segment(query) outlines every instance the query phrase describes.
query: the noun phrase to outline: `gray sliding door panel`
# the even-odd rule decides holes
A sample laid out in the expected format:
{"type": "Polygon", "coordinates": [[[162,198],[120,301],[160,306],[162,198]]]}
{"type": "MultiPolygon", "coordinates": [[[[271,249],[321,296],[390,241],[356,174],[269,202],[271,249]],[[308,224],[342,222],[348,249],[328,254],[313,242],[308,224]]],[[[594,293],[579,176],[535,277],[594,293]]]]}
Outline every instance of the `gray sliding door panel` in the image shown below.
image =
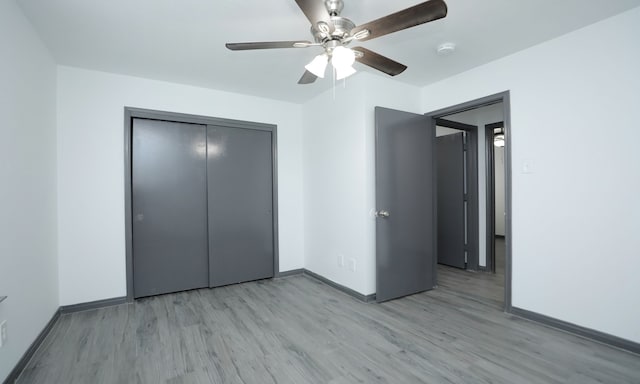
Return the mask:
{"type": "Polygon", "coordinates": [[[375,112],[376,154],[376,209],[378,210],[376,224],[376,300],[380,302],[420,292],[433,288],[435,284],[435,218],[434,195],[434,147],[435,132],[428,117],[405,112],[376,107],[375,112]]]}
{"type": "Polygon", "coordinates": [[[438,263],[459,268],[465,268],[465,223],[464,200],[464,142],[463,133],[436,137],[437,169],[437,210],[438,214],[437,221],[437,237],[438,263]]]}
{"type": "Polygon", "coordinates": [[[132,137],[132,211],[134,298],[205,287],[208,286],[208,278],[206,172],[206,126],[201,125],[141,119],[134,119],[132,137]]]}
{"type": "Polygon", "coordinates": [[[271,131],[232,128],[219,126],[208,126],[207,131],[208,216],[209,220],[209,252],[210,256],[209,277],[211,287],[273,277],[274,270],[272,135],[271,131]]]}

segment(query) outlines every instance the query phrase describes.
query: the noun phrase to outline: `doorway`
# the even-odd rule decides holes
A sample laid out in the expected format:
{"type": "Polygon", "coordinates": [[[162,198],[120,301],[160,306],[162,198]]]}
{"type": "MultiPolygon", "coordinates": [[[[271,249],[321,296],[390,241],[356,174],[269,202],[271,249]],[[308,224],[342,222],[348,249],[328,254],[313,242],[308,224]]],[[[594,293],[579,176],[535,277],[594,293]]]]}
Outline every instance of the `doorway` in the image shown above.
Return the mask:
{"type": "Polygon", "coordinates": [[[480,207],[477,221],[479,228],[477,232],[481,244],[479,255],[477,272],[457,269],[442,265],[438,265],[438,285],[447,287],[492,303],[509,312],[511,307],[511,229],[510,130],[509,93],[505,92],[426,114],[431,118],[433,127],[444,120],[474,126],[478,137],[478,153],[486,153],[480,158],[478,172],[478,187],[480,207]],[[503,181],[503,193],[497,196],[504,196],[500,218],[496,212],[495,192],[497,188],[495,184],[496,180],[503,181]],[[494,138],[499,133],[505,145],[495,152],[494,138]],[[502,171],[495,169],[497,161],[493,160],[497,152],[499,158],[502,171]],[[502,237],[496,238],[496,228],[503,229],[502,237]],[[496,223],[496,216],[504,221],[496,223]],[[496,177],[496,172],[503,172],[498,175],[503,177],[496,177]]]}
{"type": "MultiPolygon", "coordinates": [[[[498,283],[491,286],[501,288],[496,305],[507,312],[511,312],[511,176],[509,92],[504,92],[422,115],[379,107],[375,107],[375,148],[376,286],[376,300],[380,302],[414,294],[434,288],[443,281],[438,275],[438,234],[437,177],[435,156],[436,128],[438,119],[455,117],[485,107],[501,111],[500,119],[504,122],[505,148],[505,242],[504,277],[491,273],[470,273],[465,270],[456,269],[468,278],[474,274],[498,283]]],[[[479,246],[478,269],[487,269],[486,241],[486,191],[480,187],[478,191],[481,216],[477,216],[478,232],[479,246]]],[[[459,284],[467,294],[473,294],[473,284],[459,284]]],[[[478,165],[479,175],[486,175],[484,168],[478,165]]],[[[476,134],[477,138],[485,145],[484,135],[476,134]]],[[[484,124],[476,123],[475,127],[484,130],[484,124]]]]}

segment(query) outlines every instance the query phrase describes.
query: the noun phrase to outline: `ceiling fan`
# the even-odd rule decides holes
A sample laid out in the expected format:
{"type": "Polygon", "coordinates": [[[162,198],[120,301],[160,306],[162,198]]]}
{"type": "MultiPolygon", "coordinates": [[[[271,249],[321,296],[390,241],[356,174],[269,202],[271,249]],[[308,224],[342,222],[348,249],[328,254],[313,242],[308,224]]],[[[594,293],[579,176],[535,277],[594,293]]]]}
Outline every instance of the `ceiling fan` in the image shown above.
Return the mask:
{"type": "Polygon", "coordinates": [[[323,48],[324,52],[314,58],[312,62],[305,66],[306,70],[297,84],[309,84],[314,82],[318,77],[323,78],[329,61],[335,70],[337,80],[345,78],[356,72],[352,65],[356,61],[392,76],[402,73],[407,67],[402,64],[363,47],[346,48],[353,41],[365,41],[432,21],[443,18],[447,15],[447,6],[443,0],[431,0],[358,26],[350,20],[339,15],[345,6],[342,0],[296,0],[297,4],[311,23],[311,32],[314,37],[315,42],[305,41],[290,41],[227,43],[226,47],[232,51],[267,49],[290,48],[303,48],[318,46],[323,48]]]}

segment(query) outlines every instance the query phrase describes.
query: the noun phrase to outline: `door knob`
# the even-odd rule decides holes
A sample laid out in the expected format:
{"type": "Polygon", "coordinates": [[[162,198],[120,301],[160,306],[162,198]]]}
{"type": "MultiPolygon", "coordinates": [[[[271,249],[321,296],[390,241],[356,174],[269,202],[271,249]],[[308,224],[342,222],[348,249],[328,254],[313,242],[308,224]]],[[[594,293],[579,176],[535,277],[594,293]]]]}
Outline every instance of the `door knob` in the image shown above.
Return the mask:
{"type": "Polygon", "coordinates": [[[388,218],[390,215],[389,211],[381,210],[375,212],[375,216],[379,218],[388,218]]]}

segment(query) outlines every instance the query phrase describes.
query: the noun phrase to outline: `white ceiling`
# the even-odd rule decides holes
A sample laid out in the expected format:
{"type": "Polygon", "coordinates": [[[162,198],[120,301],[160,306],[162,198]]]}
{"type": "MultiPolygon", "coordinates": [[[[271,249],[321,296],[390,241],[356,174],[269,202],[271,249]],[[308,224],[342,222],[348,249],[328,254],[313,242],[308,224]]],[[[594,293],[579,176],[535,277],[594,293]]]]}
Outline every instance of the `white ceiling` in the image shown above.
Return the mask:
{"type": "MultiPolygon", "coordinates": [[[[223,46],[227,42],[294,40],[313,40],[309,32],[309,23],[293,0],[17,0],[59,64],[187,84],[301,103],[313,97],[332,85],[331,79],[320,79],[311,85],[296,85],[307,63],[320,52],[318,48],[231,52],[223,46]]],[[[447,0],[449,15],[444,19],[369,41],[361,45],[409,66],[407,70],[395,78],[403,82],[423,86],[526,48],[640,5],[640,0],[447,0]],[[455,54],[445,57],[436,56],[435,47],[442,42],[454,42],[459,46],[455,54]]],[[[417,4],[421,0],[345,0],[344,16],[360,24],[417,4]]],[[[594,44],[594,54],[605,51],[605,47],[594,44]]],[[[378,73],[372,69],[356,64],[358,70],[378,73]]]]}

